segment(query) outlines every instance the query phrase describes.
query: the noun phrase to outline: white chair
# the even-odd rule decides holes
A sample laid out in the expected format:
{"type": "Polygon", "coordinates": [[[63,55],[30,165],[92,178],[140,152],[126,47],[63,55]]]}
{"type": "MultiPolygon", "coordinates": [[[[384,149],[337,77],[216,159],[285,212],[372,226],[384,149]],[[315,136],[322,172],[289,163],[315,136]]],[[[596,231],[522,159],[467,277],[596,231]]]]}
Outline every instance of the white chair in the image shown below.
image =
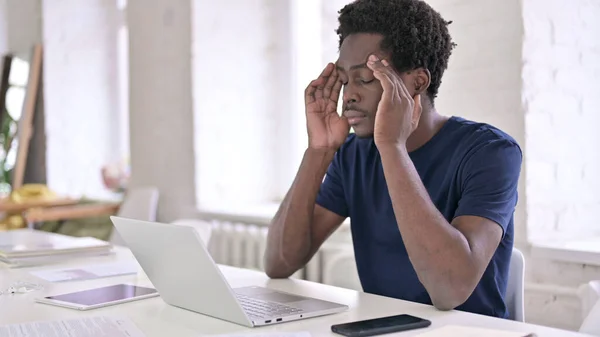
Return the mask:
{"type": "MultiPolygon", "coordinates": [[[[156,221],[159,192],[157,188],[151,187],[139,187],[128,190],[122,203],[116,215],[121,217],[147,221],[156,221]]],[[[114,227],[109,240],[114,245],[126,246],[125,242],[120,236],[114,227]]]]}
{"type": "Polygon", "coordinates": [[[584,319],[580,327],[579,332],[596,336],[600,336],[600,280],[596,280],[587,283],[581,286],[579,290],[579,295],[582,301],[582,312],[584,319]]]}
{"type": "MultiPolygon", "coordinates": [[[[509,314],[509,319],[517,321],[524,322],[524,275],[525,263],[523,254],[517,248],[513,248],[510,265],[507,289],[505,298],[509,314]]],[[[360,282],[357,276],[354,256],[351,251],[343,251],[334,255],[325,262],[323,283],[357,290],[361,290],[360,282]]]]}
{"type": "Polygon", "coordinates": [[[523,254],[517,248],[513,248],[511,258],[508,281],[506,292],[505,299],[509,313],[509,319],[521,322],[524,322],[524,286],[525,262],[523,254]]]}
{"type": "Polygon", "coordinates": [[[343,249],[327,256],[323,265],[323,283],[326,284],[359,291],[362,291],[362,286],[358,274],[355,259],[355,257],[351,248],[347,249],[343,249]]]}

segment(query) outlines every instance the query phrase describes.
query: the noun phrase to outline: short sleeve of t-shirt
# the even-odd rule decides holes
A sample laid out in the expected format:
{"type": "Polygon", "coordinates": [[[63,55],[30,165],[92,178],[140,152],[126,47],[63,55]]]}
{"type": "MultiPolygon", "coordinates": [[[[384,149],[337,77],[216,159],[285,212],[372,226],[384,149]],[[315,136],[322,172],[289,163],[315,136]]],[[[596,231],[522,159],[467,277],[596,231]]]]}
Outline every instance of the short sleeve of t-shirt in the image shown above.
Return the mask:
{"type": "Polygon", "coordinates": [[[335,154],[334,158],[329,166],[324,179],[317,196],[316,203],[321,206],[343,217],[349,217],[349,211],[345,196],[341,173],[340,154],[340,150],[335,154]]]}
{"type": "Polygon", "coordinates": [[[517,144],[507,139],[490,140],[466,160],[462,176],[462,195],[459,201],[454,217],[465,215],[480,216],[498,223],[503,228],[503,237],[514,211],[517,201],[517,189],[521,166],[522,158],[521,150],[517,144]]]}

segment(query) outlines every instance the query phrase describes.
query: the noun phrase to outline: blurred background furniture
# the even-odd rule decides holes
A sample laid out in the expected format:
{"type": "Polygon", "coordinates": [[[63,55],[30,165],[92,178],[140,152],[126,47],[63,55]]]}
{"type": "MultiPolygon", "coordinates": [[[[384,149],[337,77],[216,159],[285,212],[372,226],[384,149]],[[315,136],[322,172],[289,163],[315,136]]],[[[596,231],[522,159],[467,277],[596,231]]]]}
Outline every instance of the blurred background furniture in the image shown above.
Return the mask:
{"type": "Polygon", "coordinates": [[[510,265],[508,281],[506,292],[506,302],[509,312],[509,319],[521,322],[525,322],[525,305],[524,307],[525,261],[524,256],[520,250],[513,247],[510,265]]]}
{"type": "Polygon", "coordinates": [[[16,194],[10,194],[12,195],[0,199],[0,214],[2,214],[2,218],[0,221],[0,231],[26,227],[26,222],[22,215],[25,212],[31,209],[40,209],[61,206],[70,206],[79,203],[80,201],[76,199],[53,197],[24,198],[24,199],[15,198],[16,194]]]}
{"type": "Polygon", "coordinates": [[[74,205],[32,208],[24,212],[23,216],[29,227],[74,236],[90,236],[109,241],[117,245],[124,245],[123,241],[115,230],[108,216],[113,215],[147,221],[156,221],[159,193],[156,187],[140,187],[128,189],[121,203],[84,202],[74,205]]]}
{"type": "Polygon", "coordinates": [[[595,280],[582,285],[579,290],[579,294],[582,300],[582,315],[585,317],[580,327],[579,332],[580,332],[596,336],[600,336],[600,280],[595,280]]]}

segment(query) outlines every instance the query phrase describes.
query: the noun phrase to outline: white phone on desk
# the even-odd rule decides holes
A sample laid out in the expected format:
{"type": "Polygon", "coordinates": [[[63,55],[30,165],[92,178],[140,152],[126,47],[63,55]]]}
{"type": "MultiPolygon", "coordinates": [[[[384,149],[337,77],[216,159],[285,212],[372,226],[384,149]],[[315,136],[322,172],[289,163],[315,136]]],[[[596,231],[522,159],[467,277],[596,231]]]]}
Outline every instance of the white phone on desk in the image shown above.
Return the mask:
{"type": "Polygon", "coordinates": [[[35,301],[39,303],[47,304],[79,310],[88,310],[129,302],[158,296],[159,294],[156,289],[126,284],[119,284],[104,287],[91,289],[75,292],[37,298],[35,301]]]}

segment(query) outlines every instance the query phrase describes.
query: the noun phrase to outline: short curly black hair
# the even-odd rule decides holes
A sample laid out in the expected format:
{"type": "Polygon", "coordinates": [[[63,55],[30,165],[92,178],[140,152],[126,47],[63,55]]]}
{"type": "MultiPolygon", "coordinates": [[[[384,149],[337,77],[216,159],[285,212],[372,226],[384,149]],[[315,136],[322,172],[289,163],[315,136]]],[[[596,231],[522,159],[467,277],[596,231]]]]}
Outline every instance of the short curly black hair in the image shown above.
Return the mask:
{"type": "Polygon", "coordinates": [[[437,96],[442,76],[448,65],[448,61],[452,51],[456,45],[452,40],[447,27],[452,22],[443,20],[440,14],[423,1],[419,0],[357,0],[341,8],[339,12],[339,26],[336,32],[338,34],[340,47],[347,36],[358,33],[364,33],[379,34],[383,36],[380,48],[391,54],[391,63],[397,71],[402,72],[422,67],[428,69],[431,75],[431,82],[427,92],[432,102],[437,96]]]}

